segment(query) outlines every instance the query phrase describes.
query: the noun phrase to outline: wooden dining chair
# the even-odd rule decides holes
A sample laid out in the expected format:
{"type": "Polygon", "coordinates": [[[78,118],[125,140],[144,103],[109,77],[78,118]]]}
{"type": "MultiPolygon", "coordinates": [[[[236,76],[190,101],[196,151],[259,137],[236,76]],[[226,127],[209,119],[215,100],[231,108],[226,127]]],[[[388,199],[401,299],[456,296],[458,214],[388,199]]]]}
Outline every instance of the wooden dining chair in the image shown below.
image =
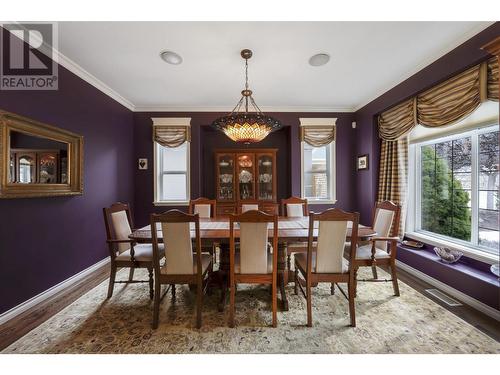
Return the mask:
{"type": "Polygon", "coordinates": [[[295,255],[295,293],[298,294],[299,288],[307,302],[307,326],[312,327],[312,285],[323,282],[337,285],[339,289],[349,302],[349,310],[351,326],[355,327],[356,323],[355,316],[355,274],[353,264],[356,249],[351,247],[349,261],[344,258],[344,252],[348,223],[352,222],[351,244],[357,244],[359,213],[348,213],[336,208],[332,208],[320,213],[309,213],[309,233],[307,254],[301,253],[295,255]],[[313,248],[314,230],[315,222],[319,222],[317,240],[317,246],[313,248]],[[347,283],[348,295],[341,289],[338,283],[347,283]]]}
{"type": "MultiPolygon", "coordinates": [[[[108,248],[109,248],[111,270],[107,298],[112,298],[115,283],[140,283],[149,282],[150,298],[153,299],[153,248],[151,244],[138,244],[130,239],[129,236],[132,232],[133,225],[131,211],[129,205],[125,203],[117,202],[107,208],[103,208],[104,219],[106,231],[108,248]],[[133,280],[135,268],[147,268],[149,272],[149,281],[133,280]],[[116,273],[118,268],[130,268],[128,281],[116,281],[116,273]]],[[[159,258],[163,258],[164,252],[164,248],[162,244],[158,249],[159,258]]]]}
{"type": "Polygon", "coordinates": [[[292,197],[281,200],[281,211],[283,216],[290,217],[303,217],[308,216],[308,204],[307,199],[303,199],[301,198],[292,196],[292,197]]]}
{"type": "MultiPolygon", "coordinates": [[[[217,214],[216,207],[216,200],[212,200],[204,197],[200,197],[189,202],[189,214],[198,214],[201,219],[215,218],[217,214]]],[[[210,246],[203,246],[202,249],[203,252],[208,252],[212,255],[213,259],[213,263],[216,263],[217,248],[219,247],[219,243],[214,243],[210,246]]]]}
{"type": "Polygon", "coordinates": [[[273,248],[277,250],[278,236],[278,215],[270,215],[260,211],[253,210],[242,214],[230,216],[230,301],[229,326],[234,328],[235,320],[235,301],[236,285],[241,283],[252,284],[269,284],[273,287],[271,288],[272,308],[272,326],[277,327],[277,281],[278,251],[273,251],[271,255],[267,250],[268,244],[268,234],[269,224],[273,223],[273,248]],[[239,254],[236,253],[235,246],[235,223],[239,223],[239,254]]]}
{"type": "Polygon", "coordinates": [[[200,197],[189,202],[189,214],[199,214],[200,218],[212,218],[216,217],[216,200],[212,200],[204,197],[200,197]]]}
{"type": "Polygon", "coordinates": [[[383,201],[376,204],[374,212],[373,228],[377,235],[369,240],[368,244],[362,245],[357,247],[355,260],[356,286],[357,291],[357,281],[386,282],[392,281],[394,293],[395,297],[400,295],[395,264],[399,230],[401,210],[401,206],[389,201],[383,201]],[[367,279],[357,280],[357,272],[360,267],[372,267],[373,279],[367,279]],[[378,279],[377,266],[385,266],[389,267],[391,274],[391,279],[378,279]]]}
{"type": "Polygon", "coordinates": [[[259,202],[256,200],[246,200],[245,202],[240,204],[238,208],[238,213],[240,214],[244,213],[248,211],[255,210],[259,210],[259,202]]]}
{"type": "Polygon", "coordinates": [[[212,266],[212,258],[210,254],[202,253],[201,248],[199,214],[187,214],[178,210],[170,210],[164,213],[151,215],[151,226],[153,245],[153,261],[155,284],[153,319],[153,328],[157,329],[159,318],[160,291],[162,284],[168,284],[172,290],[172,296],[175,300],[175,284],[187,284],[196,285],[197,294],[196,313],[196,327],[200,329],[202,322],[202,311],[203,295],[206,291],[208,271],[212,266]],[[161,245],[158,239],[158,231],[162,231],[162,236],[165,247],[165,265],[160,266],[161,252],[161,245]],[[195,250],[193,259],[193,252],[191,234],[191,224],[194,224],[195,239],[195,250]]]}

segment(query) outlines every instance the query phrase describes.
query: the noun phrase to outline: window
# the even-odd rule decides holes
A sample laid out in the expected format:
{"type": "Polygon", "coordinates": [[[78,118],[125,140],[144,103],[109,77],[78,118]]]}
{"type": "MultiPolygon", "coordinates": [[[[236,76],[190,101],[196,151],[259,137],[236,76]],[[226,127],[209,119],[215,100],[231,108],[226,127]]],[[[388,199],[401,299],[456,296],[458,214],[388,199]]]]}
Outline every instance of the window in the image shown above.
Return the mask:
{"type": "Polygon", "coordinates": [[[410,173],[414,173],[414,177],[410,177],[410,200],[414,199],[409,206],[414,211],[413,230],[432,236],[489,253],[498,254],[500,241],[499,222],[499,129],[496,125],[413,144],[410,149],[410,158],[414,156],[414,165],[410,167],[410,173]],[[412,195],[412,185],[415,189],[412,195]]]}
{"type": "Polygon", "coordinates": [[[162,146],[155,142],[155,175],[156,179],[155,184],[156,189],[155,194],[155,204],[184,204],[188,202],[190,194],[189,191],[189,142],[185,142],[181,146],[173,148],[162,146]]]}
{"type": "Polygon", "coordinates": [[[335,199],[334,178],[334,142],[322,147],[314,147],[305,142],[302,142],[302,197],[307,198],[310,203],[334,203],[335,199]]]}

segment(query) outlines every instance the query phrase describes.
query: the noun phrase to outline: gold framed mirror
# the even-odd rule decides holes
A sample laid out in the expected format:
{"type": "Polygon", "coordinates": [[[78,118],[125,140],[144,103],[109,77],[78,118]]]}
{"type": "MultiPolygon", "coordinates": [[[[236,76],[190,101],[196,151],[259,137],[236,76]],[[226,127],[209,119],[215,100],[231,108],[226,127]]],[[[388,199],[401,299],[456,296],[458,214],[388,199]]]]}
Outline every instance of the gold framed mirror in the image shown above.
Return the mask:
{"type": "Polygon", "coordinates": [[[0,110],[0,198],[17,198],[79,195],[83,194],[83,136],[21,116],[0,110]]]}

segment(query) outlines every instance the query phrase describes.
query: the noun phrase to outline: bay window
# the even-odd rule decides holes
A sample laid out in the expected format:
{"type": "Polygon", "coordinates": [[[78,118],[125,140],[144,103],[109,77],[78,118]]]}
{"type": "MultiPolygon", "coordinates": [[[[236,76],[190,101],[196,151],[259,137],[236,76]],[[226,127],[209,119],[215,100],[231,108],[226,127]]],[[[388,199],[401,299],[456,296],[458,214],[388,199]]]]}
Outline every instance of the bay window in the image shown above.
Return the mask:
{"type": "Polygon", "coordinates": [[[411,231],[447,241],[488,253],[498,255],[500,239],[499,224],[499,126],[495,125],[411,144],[410,149],[410,195],[409,211],[411,231]]]}

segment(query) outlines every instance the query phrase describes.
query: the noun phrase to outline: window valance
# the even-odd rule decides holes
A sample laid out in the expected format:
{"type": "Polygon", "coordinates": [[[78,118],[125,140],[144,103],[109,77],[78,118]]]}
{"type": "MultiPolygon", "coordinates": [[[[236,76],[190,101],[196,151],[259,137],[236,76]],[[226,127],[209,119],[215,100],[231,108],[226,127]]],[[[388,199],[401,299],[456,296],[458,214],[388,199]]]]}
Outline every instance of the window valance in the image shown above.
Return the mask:
{"type": "Polygon", "coordinates": [[[496,57],[466,70],[420,94],[380,114],[378,118],[379,134],[382,139],[388,141],[395,141],[406,135],[418,124],[428,127],[438,127],[452,124],[472,113],[481,103],[487,100],[498,100],[498,61],[496,57]]]}
{"type": "Polygon", "coordinates": [[[191,138],[190,125],[190,118],[153,118],[153,140],[163,146],[173,148],[180,146],[186,142],[190,142],[191,138]]]}
{"type": "Polygon", "coordinates": [[[335,140],[336,130],[335,131],[336,118],[327,118],[323,119],[317,118],[300,118],[300,140],[309,144],[314,147],[320,147],[325,146],[331,143],[335,140]]]}

